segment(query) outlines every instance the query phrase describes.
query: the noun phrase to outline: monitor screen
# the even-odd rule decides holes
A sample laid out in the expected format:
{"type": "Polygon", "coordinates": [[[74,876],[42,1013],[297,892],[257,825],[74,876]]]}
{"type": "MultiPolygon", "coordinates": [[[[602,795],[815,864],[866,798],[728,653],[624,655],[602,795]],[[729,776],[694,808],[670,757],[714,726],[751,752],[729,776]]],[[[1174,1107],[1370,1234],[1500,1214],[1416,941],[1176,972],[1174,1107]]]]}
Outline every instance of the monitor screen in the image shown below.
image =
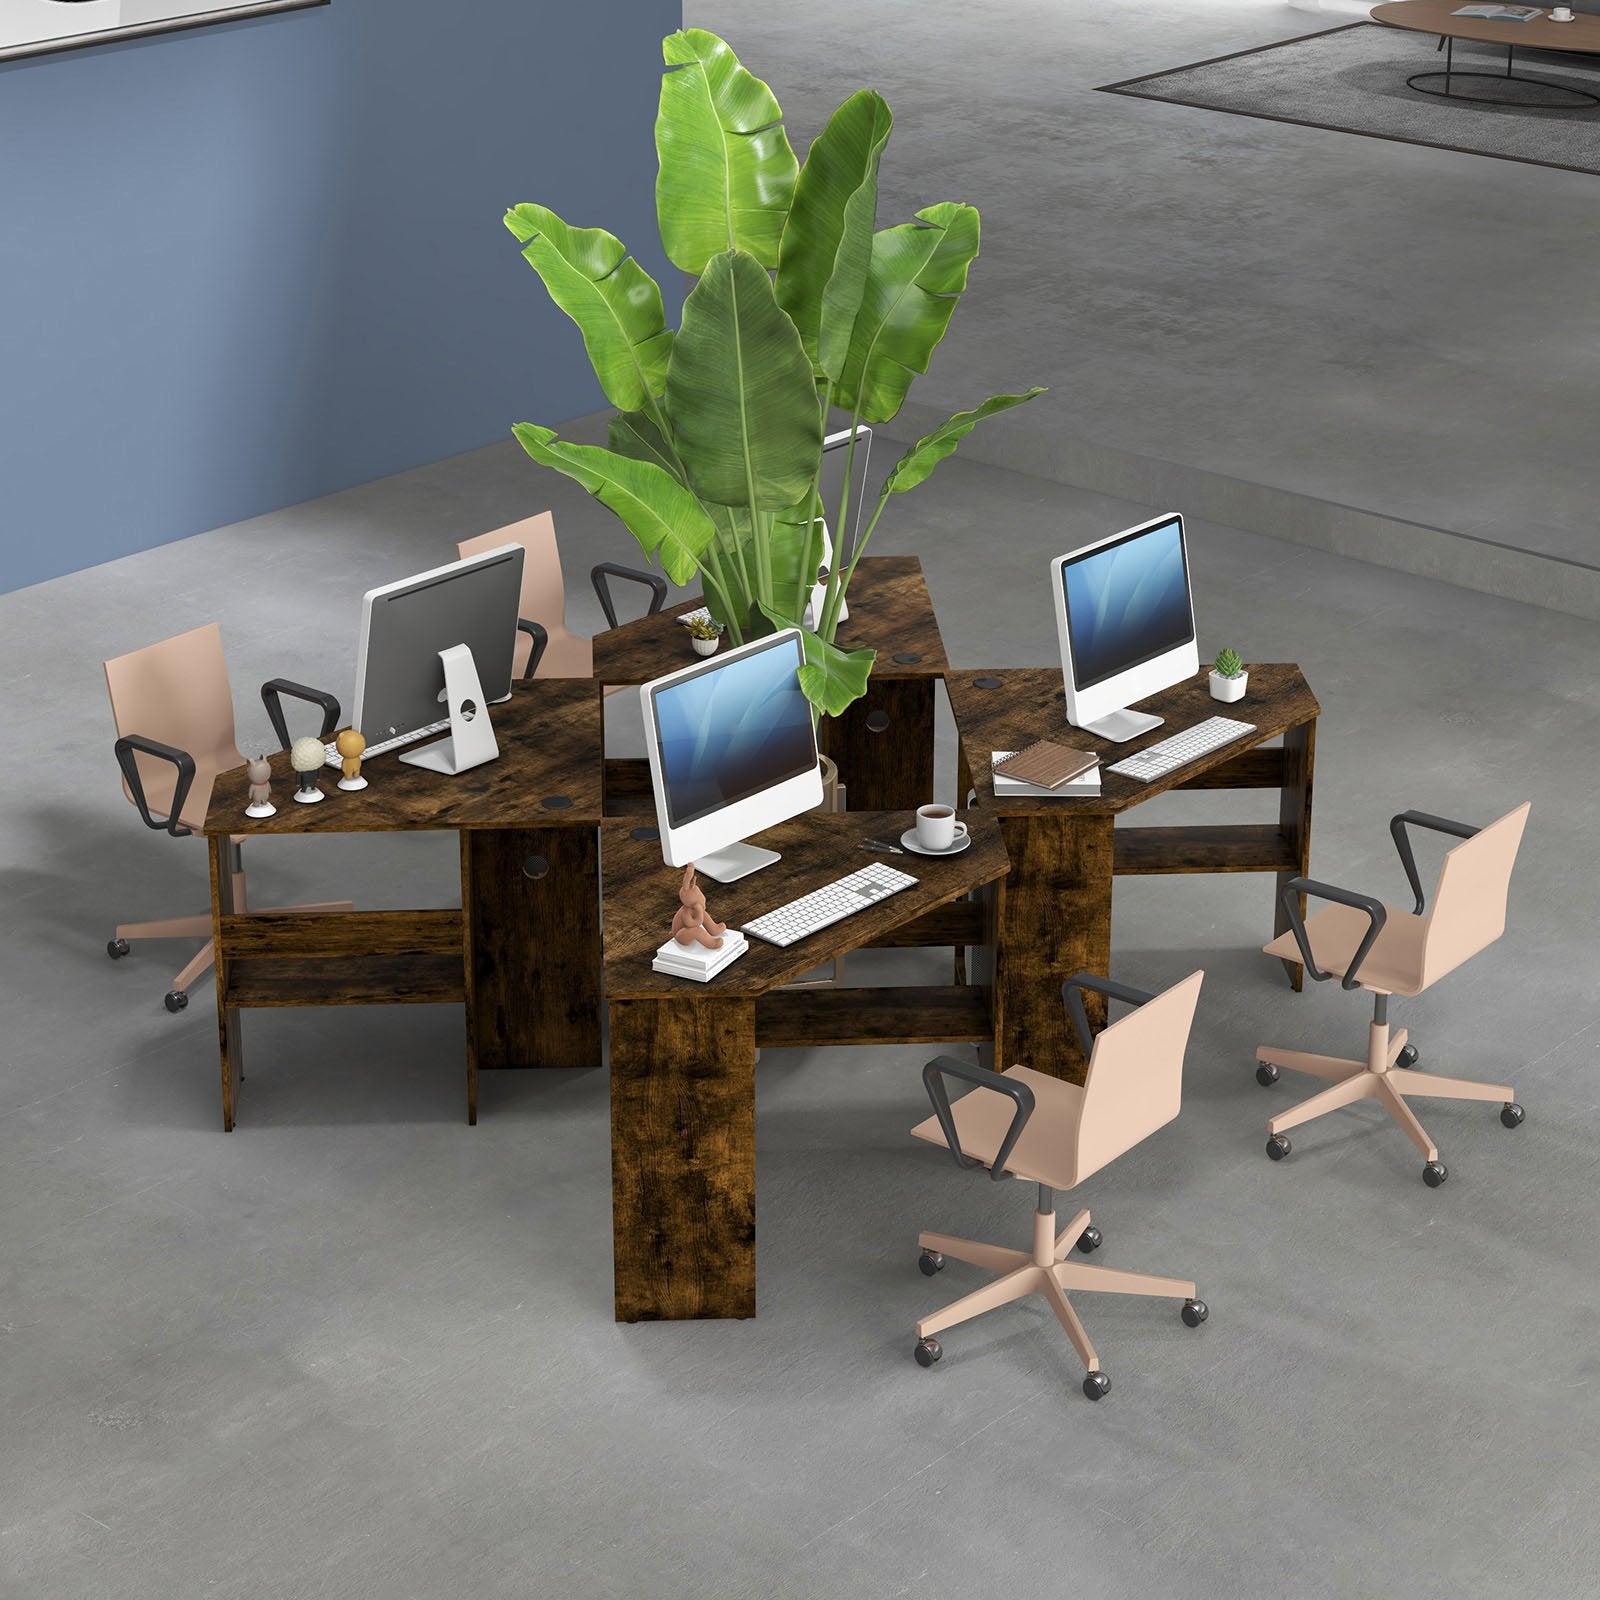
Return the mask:
{"type": "Polygon", "coordinates": [[[669,824],[676,829],[816,768],[817,753],[810,707],[797,680],[804,653],[798,638],[792,635],[774,639],[771,646],[716,663],[653,692],[652,701],[669,824]]]}
{"type": "Polygon", "coordinates": [[[1181,523],[1177,517],[1063,561],[1061,567],[1075,684],[1081,691],[1192,641],[1194,632],[1181,523]]]}

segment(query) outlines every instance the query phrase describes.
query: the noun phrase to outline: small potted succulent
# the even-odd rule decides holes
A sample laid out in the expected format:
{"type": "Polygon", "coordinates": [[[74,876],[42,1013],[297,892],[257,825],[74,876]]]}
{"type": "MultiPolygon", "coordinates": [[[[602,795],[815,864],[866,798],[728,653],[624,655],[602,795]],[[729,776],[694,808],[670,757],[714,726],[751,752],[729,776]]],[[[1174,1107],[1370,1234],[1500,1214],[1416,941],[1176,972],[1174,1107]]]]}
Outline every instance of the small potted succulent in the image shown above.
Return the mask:
{"type": "Polygon", "coordinates": [[[689,618],[684,624],[690,636],[692,647],[698,656],[709,656],[716,651],[725,626],[706,615],[689,618]]]}
{"type": "Polygon", "coordinates": [[[1247,691],[1248,675],[1239,653],[1229,647],[1218,652],[1209,680],[1210,696],[1217,701],[1229,703],[1241,700],[1247,691]]]}

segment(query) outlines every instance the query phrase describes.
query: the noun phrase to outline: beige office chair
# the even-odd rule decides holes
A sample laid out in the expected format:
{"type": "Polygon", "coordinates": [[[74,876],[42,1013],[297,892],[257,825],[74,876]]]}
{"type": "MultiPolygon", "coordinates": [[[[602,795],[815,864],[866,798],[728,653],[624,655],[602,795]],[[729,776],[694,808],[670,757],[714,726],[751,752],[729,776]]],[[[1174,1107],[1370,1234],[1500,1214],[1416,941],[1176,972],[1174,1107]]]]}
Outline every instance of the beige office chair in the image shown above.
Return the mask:
{"type": "Polygon", "coordinates": [[[1183,1060],[1203,975],[1198,970],[1157,997],[1082,972],[1063,984],[1063,998],[1089,1064],[1082,1087],[1018,1065],[1000,1074],[945,1056],[928,1063],[922,1075],[936,1114],[913,1129],[912,1135],[949,1148],[960,1167],[988,1167],[992,1179],[1015,1177],[1038,1185],[1031,1253],[929,1232],[919,1234],[921,1271],[930,1276],[942,1269],[947,1256],[1000,1273],[991,1282],[916,1323],[915,1359],[927,1368],[943,1356],[937,1333],[1032,1293],[1045,1296],[1086,1369],[1083,1391],[1093,1401],[1110,1391],[1110,1383],[1068,1297],[1069,1289],[1182,1299],[1183,1323],[1197,1328],[1209,1314],[1193,1283],[1084,1264],[1068,1259],[1074,1246],[1086,1254],[1103,1243],[1085,1208],[1058,1232],[1054,1191],[1072,1188],[1176,1117],[1180,1106],[1183,1060]],[[1089,990],[1139,1007],[1092,1039],[1080,992],[1089,990]],[[977,1087],[952,1103],[947,1096],[946,1078],[958,1078],[977,1087]]]}
{"type": "Polygon", "coordinates": [[[1419,812],[1405,812],[1391,819],[1390,828],[1415,899],[1414,911],[1399,910],[1364,895],[1308,879],[1292,879],[1282,894],[1291,929],[1264,947],[1266,954],[1303,962],[1308,975],[1320,981],[1339,975],[1342,987],[1372,992],[1375,1004],[1366,1060],[1336,1058],[1262,1045],[1258,1050],[1257,1081],[1270,1087],[1283,1067],[1334,1081],[1333,1086],[1268,1121],[1268,1155],[1281,1161],[1293,1148],[1284,1131],[1358,1100],[1377,1099],[1425,1156],[1424,1182],[1436,1188],[1449,1176],[1437,1149],[1406,1102],[1412,1095],[1501,1102],[1501,1123],[1513,1129],[1525,1118],[1511,1088],[1413,1071],[1418,1054],[1403,1028],[1390,1035],[1386,1005],[1391,995],[1416,996],[1500,937],[1504,930],[1510,877],[1531,805],[1526,802],[1482,829],[1419,812]],[[1427,912],[1408,827],[1415,825],[1463,839],[1444,856],[1431,912],[1427,912]],[[1301,914],[1301,893],[1332,902],[1307,919],[1301,914]]]}
{"type": "MultiPolygon", "coordinates": [[[[103,663],[117,734],[115,752],[126,794],[148,827],[181,837],[202,831],[216,775],[245,763],[236,743],[234,710],[218,626],[214,622],[103,663]]],[[[128,956],[132,939],[201,937],[202,949],[174,978],[164,1004],[174,1013],[186,1007],[188,987],[213,964],[212,917],[207,914],[119,925],[106,948],[113,961],[128,956]]],[[[339,702],[329,695],[279,678],[263,686],[261,694],[283,747],[289,743],[280,700],[284,693],[322,706],[324,740],[339,720],[339,702]]],[[[235,905],[247,909],[241,837],[234,836],[235,905]]],[[[350,902],[270,908],[279,912],[352,910],[350,902]]]]}
{"type": "MultiPolygon", "coordinates": [[[[572,633],[566,626],[564,581],[552,512],[546,511],[496,530],[457,543],[458,555],[463,558],[518,542],[526,551],[521,589],[519,635],[512,668],[516,677],[588,678],[593,671],[592,640],[572,633]]],[[[591,580],[611,628],[618,624],[608,580],[614,576],[643,584],[652,591],[647,614],[659,612],[668,595],[667,581],[654,573],[605,562],[591,569],[591,580]]]]}

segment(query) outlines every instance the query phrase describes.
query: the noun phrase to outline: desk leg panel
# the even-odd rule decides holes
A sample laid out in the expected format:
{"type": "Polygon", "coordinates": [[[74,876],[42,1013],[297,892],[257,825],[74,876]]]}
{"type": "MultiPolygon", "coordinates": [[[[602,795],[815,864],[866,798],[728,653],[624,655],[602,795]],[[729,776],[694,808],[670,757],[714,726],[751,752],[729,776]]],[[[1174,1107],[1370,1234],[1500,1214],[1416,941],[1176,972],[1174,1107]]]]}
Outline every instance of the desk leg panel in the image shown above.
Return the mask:
{"type": "Polygon", "coordinates": [[[468,830],[461,834],[469,1084],[478,1069],[541,1067],[594,1067],[601,1064],[598,833],[593,827],[468,830]]]}
{"type": "MultiPolygon", "coordinates": [[[[1082,1083],[1087,1063],[1068,1024],[1061,995],[1061,982],[1079,970],[1109,976],[1114,818],[1041,812],[1001,819],[1002,832],[1011,865],[999,897],[999,934],[996,958],[996,1067],[1022,1064],[1056,1077],[1082,1083]]],[[[1098,1029],[1105,1021],[1105,1000],[1093,994],[1084,997],[1091,1022],[1098,1029]]]]}
{"type": "Polygon", "coordinates": [[[238,1008],[224,1003],[229,985],[229,952],[223,935],[222,918],[242,910],[237,848],[227,835],[215,835],[208,839],[212,901],[214,970],[218,1026],[223,1126],[225,1132],[233,1131],[238,1097],[243,1075],[242,1041],[238,1008]]]}
{"type": "Polygon", "coordinates": [[[615,1312],[617,1321],[752,1317],[756,1310],[755,1198],[755,1009],[753,1001],[673,994],[669,999],[611,1001],[610,1022],[615,1312]]]}
{"type": "MultiPolygon", "coordinates": [[[[1282,903],[1283,890],[1294,876],[1309,875],[1313,777],[1316,724],[1314,719],[1287,731],[1283,738],[1284,766],[1280,803],[1280,826],[1297,860],[1296,869],[1276,874],[1274,901],[1274,937],[1288,931],[1289,920],[1282,903]]],[[[1283,965],[1294,990],[1298,992],[1303,989],[1304,969],[1299,962],[1284,961],[1283,965]]],[[[1300,895],[1299,901],[1302,918],[1306,911],[1306,896],[1300,895]]]]}
{"type": "Polygon", "coordinates": [[[889,679],[870,678],[866,695],[851,704],[841,716],[823,721],[824,751],[837,763],[851,810],[912,810],[933,800],[935,678],[889,679]]]}

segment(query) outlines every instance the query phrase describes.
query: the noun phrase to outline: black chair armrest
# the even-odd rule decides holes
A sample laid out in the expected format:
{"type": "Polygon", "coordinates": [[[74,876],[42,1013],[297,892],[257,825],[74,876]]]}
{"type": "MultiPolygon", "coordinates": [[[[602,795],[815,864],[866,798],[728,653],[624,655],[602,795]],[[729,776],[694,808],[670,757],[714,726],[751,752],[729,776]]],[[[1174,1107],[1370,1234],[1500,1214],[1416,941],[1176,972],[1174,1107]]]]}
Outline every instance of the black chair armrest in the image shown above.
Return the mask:
{"type": "Polygon", "coordinates": [[[1151,994],[1087,972],[1079,972],[1062,983],[1062,996],[1071,1022],[1086,1060],[1092,1053],[1093,1039],[1082,998],[1082,991],[1090,991],[1137,1006],[1146,1003],[1155,997],[1151,994]]]}
{"type": "Polygon", "coordinates": [[[322,707],[324,715],[319,737],[325,741],[329,739],[339,723],[341,710],[339,701],[329,693],[279,677],[261,685],[261,697],[281,748],[289,749],[291,742],[281,702],[282,695],[287,695],[322,707]]]}
{"type": "Polygon", "coordinates": [[[1317,981],[1324,981],[1334,975],[1317,967],[1313,958],[1299,901],[1302,893],[1365,911],[1371,925],[1357,947],[1341,980],[1341,986],[1348,990],[1358,987],[1357,973],[1386,922],[1387,911],[1383,903],[1371,897],[1306,878],[1295,877],[1283,888],[1281,898],[1306,971],[1317,981]]]}
{"type": "Polygon", "coordinates": [[[1416,811],[1408,811],[1391,818],[1390,830],[1415,899],[1414,912],[1421,916],[1425,907],[1425,894],[1420,881],[1411,838],[1407,830],[1407,825],[1414,825],[1463,839],[1472,837],[1481,830],[1476,826],[1416,811]]]}
{"type": "Polygon", "coordinates": [[[1004,1168],[1022,1130],[1035,1108],[1035,1096],[1027,1085],[990,1070],[949,1057],[939,1057],[925,1064],[922,1077],[941,1129],[957,1164],[964,1168],[981,1167],[981,1161],[962,1152],[945,1082],[947,1075],[1002,1094],[1015,1101],[1016,1109],[1012,1122],[991,1164],[990,1176],[994,1181],[1006,1176],[1004,1168]]]}
{"type": "Polygon", "coordinates": [[[166,831],[175,837],[189,836],[192,830],[180,823],[179,819],[195,777],[195,762],[190,753],[139,735],[127,735],[117,739],[115,746],[116,758],[144,823],[153,830],[166,831]],[[178,770],[169,816],[158,820],[151,813],[134,753],[142,753],[171,762],[178,770]]]}
{"type": "Polygon", "coordinates": [[[518,630],[528,634],[533,641],[529,660],[525,671],[522,675],[523,680],[532,680],[548,644],[548,633],[544,627],[531,619],[519,618],[516,625],[518,630]]]}
{"type": "Polygon", "coordinates": [[[607,618],[609,627],[617,627],[617,614],[610,594],[608,578],[614,577],[644,584],[652,590],[652,597],[645,615],[653,615],[660,611],[667,598],[668,586],[665,579],[653,573],[614,563],[601,563],[591,569],[591,581],[607,618]]]}

